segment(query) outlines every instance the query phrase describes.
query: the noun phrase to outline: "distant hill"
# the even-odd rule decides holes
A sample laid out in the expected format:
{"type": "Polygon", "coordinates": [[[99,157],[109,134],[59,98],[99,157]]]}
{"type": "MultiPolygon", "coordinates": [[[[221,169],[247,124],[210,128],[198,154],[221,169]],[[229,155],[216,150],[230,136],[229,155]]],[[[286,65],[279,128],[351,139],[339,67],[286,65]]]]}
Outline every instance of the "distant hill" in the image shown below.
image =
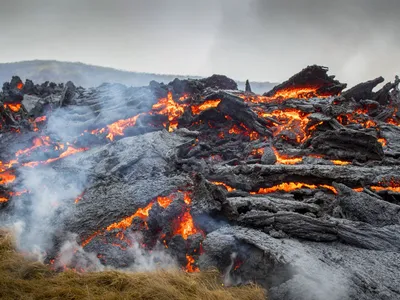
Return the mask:
{"type": "MultiPolygon", "coordinates": [[[[46,81],[50,81],[58,83],[65,82],[70,80],[76,84],[85,87],[95,87],[105,82],[114,83],[120,83],[129,86],[147,86],[151,80],[167,83],[176,78],[183,79],[190,78],[197,79],[202,78],[197,76],[181,75],[169,75],[124,71],[111,68],[89,65],[77,62],[63,62],[51,60],[35,60],[31,61],[25,61],[9,63],[0,63],[0,88],[2,83],[10,80],[13,75],[19,75],[22,80],[31,79],[35,83],[42,83],[46,81]]],[[[270,90],[277,83],[263,82],[252,82],[250,81],[253,91],[257,93],[263,93],[270,90]]],[[[244,89],[244,82],[237,81],[239,89],[244,89]]]]}

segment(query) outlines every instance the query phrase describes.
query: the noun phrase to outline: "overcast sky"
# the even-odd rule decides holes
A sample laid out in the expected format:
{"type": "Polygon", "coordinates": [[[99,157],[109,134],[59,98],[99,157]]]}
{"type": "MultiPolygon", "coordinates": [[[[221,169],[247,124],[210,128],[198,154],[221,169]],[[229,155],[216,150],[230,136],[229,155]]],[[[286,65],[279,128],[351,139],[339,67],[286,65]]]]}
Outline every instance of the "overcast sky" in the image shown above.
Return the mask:
{"type": "Polygon", "coordinates": [[[236,79],[247,79],[262,81],[283,81],[309,64],[320,64],[330,67],[330,74],[336,74],[338,79],[351,84],[382,75],[388,80],[392,80],[395,74],[400,72],[400,0],[199,0],[9,0],[0,0],[0,62],[6,62],[36,59],[55,59],[65,61],[76,61],[134,71],[198,75],[207,76],[214,73],[225,74],[236,79]]]}

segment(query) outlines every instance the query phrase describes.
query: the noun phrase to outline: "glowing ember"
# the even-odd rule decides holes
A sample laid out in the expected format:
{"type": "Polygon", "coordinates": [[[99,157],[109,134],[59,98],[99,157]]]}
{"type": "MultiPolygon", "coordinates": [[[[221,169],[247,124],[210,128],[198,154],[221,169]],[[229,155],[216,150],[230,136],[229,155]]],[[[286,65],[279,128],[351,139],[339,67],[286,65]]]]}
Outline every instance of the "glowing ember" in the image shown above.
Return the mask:
{"type": "Polygon", "coordinates": [[[258,149],[253,149],[251,153],[251,155],[256,156],[262,156],[264,153],[264,148],[256,148],[258,149]]]}
{"type": "Polygon", "coordinates": [[[18,82],[20,83],[17,83],[16,87],[18,87],[16,88],[20,90],[23,89],[24,85],[22,82],[18,82]]]}
{"type": "Polygon", "coordinates": [[[254,195],[257,194],[267,194],[277,192],[289,192],[300,189],[305,188],[314,189],[321,188],[325,188],[331,190],[334,194],[338,194],[335,188],[331,186],[327,185],[317,185],[294,182],[290,182],[288,183],[284,183],[268,188],[260,188],[258,192],[252,192],[250,193],[254,195]]]}
{"type": "Polygon", "coordinates": [[[296,164],[302,162],[303,158],[301,157],[289,157],[285,155],[280,154],[276,149],[275,147],[272,147],[272,149],[276,157],[278,165],[279,164],[291,165],[296,164]]]}
{"type": "Polygon", "coordinates": [[[386,147],[387,145],[387,140],[384,138],[380,138],[379,137],[378,142],[382,144],[383,147],[386,147]]]}
{"type": "Polygon", "coordinates": [[[306,99],[314,97],[327,97],[322,95],[317,95],[317,91],[320,87],[294,87],[292,88],[283,89],[278,91],[277,91],[273,97],[274,98],[293,99],[291,98],[300,99],[306,99]]]}
{"type": "Polygon", "coordinates": [[[240,134],[244,131],[236,125],[232,125],[234,126],[230,129],[229,129],[228,133],[229,131],[229,134],[240,134]]]}
{"type": "Polygon", "coordinates": [[[17,157],[21,155],[29,152],[39,147],[44,146],[49,146],[50,144],[50,137],[46,136],[41,136],[43,137],[38,137],[34,138],[33,142],[33,146],[29,148],[17,151],[15,155],[17,156],[17,157]]]}
{"type": "Polygon", "coordinates": [[[33,121],[37,123],[39,122],[43,122],[46,121],[47,117],[45,116],[41,116],[43,117],[38,117],[33,121]]]}
{"type": "Polygon", "coordinates": [[[159,196],[158,198],[157,196],[157,201],[159,205],[165,209],[166,208],[171,204],[173,200],[171,196],[163,197],[159,196]]]}
{"type": "Polygon", "coordinates": [[[277,119],[282,125],[278,125],[275,127],[274,136],[278,135],[283,131],[290,131],[296,135],[296,143],[302,143],[310,137],[313,130],[315,130],[316,126],[312,126],[307,129],[307,126],[310,120],[306,117],[310,114],[305,113],[300,110],[291,108],[288,108],[283,110],[276,110],[268,113],[264,112],[258,112],[260,117],[268,117],[277,119]]]}
{"type": "Polygon", "coordinates": [[[72,146],[68,146],[67,150],[62,153],[61,153],[59,157],[49,159],[45,161],[39,161],[41,162],[34,161],[36,162],[30,162],[22,164],[22,166],[27,167],[33,167],[37,166],[41,164],[48,164],[66,157],[77,153],[86,151],[89,149],[87,148],[75,148],[72,146]]]}
{"type": "Polygon", "coordinates": [[[11,197],[12,196],[20,196],[29,192],[28,190],[23,190],[21,191],[15,192],[11,192],[9,193],[11,197]]]}
{"type": "MultiPolygon", "coordinates": [[[[137,115],[127,119],[117,121],[107,126],[108,132],[107,136],[106,137],[111,141],[113,141],[115,136],[122,136],[124,135],[123,131],[128,127],[132,127],[136,125],[136,122],[138,118],[141,114],[137,115]]],[[[97,132],[101,133],[104,132],[104,129],[101,129],[97,132]]]]}
{"type": "Polygon", "coordinates": [[[193,257],[187,254],[186,253],[187,264],[185,268],[186,271],[190,273],[197,272],[199,272],[200,271],[198,267],[194,265],[195,263],[195,261],[193,257]]]}
{"type": "Polygon", "coordinates": [[[74,202],[76,204],[81,200],[84,194],[84,192],[83,192],[79,195],[78,195],[74,202]]]}
{"type": "Polygon", "coordinates": [[[331,160],[332,163],[336,165],[347,165],[351,164],[351,162],[338,160],[331,160]]]}
{"type": "Polygon", "coordinates": [[[228,192],[231,192],[237,190],[229,186],[222,182],[211,182],[212,184],[221,186],[225,187],[228,192]]]}
{"type": "Polygon", "coordinates": [[[208,100],[197,106],[192,106],[191,109],[193,114],[195,115],[199,114],[203,111],[207,110],[211,108],[216,108],[219,104],[222,101],[220,100],[208,100]]]}
{"type": "Polygon", "coordinates": [[[180,234],[186,241],[189,236],[197,233],[201,231],[199,230],[195,227],[194,222],[189,210],[186,210],[182,216],[178,217],[177,227],[175,231],[174,232],[175,235],[180,234]]]}
{"type": "Polygon", "coordinates": [[[371,186],[371,189],[375,191],[390,191],[398,193],[400,193],[400,187],[385,187],[375,186],[371,186]]]}
{"type": "Polygon", "coordinates": [[[8,201],[9,199],[5,197],[0,197],[0,203],[4,203],[8,201]]]}
{"type": "Polygon", "coordinates": [[[21,103],[6,103],[3,105],[5,109],[6,108],[7,108],[14,112],[18,112],[19,111],[21,107],[21,103]]]}
{"type": "MultiPolygon", "coordinates": [[[[167,98],[161,98],[157,103],[152,106],[152,112],[149,113],[152,114],[165,115],[167,116],[170,123],[173,121],[177,121],[178,118],[181,117],[185,110],[186,104],[179,104],[174,101],[171,92],[169,92],[167,96],[167,98]]],[[[174,130],[178,126],[177,122],[175,122],[172,129],[170,130],[174,130]]]]}
{"type": "Polygon", "coordinates": [[[18,163],[18,161],[16,160],[11,160],[11,161],[7,163],[2,163],[4,162],[0,161],[0,172],[2,172],[12,167],[13,165],[18,163]]]}
{"type": "Polygon", "coordinates": [[[186,191],[184,193],[184,201],[187,205],[191,204],[191,200],[190,193],[186,191]]]}
{"type": "Polygon", "coordinates": [[[137,217],[141,218],[142,220],[146,220],[152,207],[154,203],[152,200],[145,208],[139,208],[136,212],[136,213],[131,216],[124,219],[119,222],[109,225],[105,230],[110,231],[114,229],[122,229],[126,230],[127,228],[131,226],[134,218],[137,217]]]}
{"type": "Polygon", "coordinates": [[[15,181],[16,177],[13,171],[9,171],[9,170],[2,173],[0,173],[0,185],[3,185],[11,183],[14,181],[15,181]]]}

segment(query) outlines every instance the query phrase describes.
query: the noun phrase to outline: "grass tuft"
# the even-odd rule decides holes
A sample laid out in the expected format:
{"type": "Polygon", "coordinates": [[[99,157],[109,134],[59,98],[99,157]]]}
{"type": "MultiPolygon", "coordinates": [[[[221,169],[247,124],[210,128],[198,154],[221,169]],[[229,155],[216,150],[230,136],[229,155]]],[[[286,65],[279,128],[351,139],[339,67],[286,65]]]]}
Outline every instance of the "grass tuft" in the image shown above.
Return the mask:
{"type": "Polygon", "coordinates": [[[16,251],[12,235],[8,232],[0,230],[0,299],[42,299],[100,299],[109,300],[113,299],[164,300],[184,300],[188,299],[195,300],[234,300],[238,299],[245,300],[265,300],[266,296],[263,289],[255,285],[250,285],[238,287],[224,287],[219,273],[215,271],[203,272],[192,274],[188,274],[182,271],[159,271],[144,273],[132,273],[113,271],[82,273],[77,273],[70,271],[59,273],[54,272],[47,266],[25,257],[16,251]]]}

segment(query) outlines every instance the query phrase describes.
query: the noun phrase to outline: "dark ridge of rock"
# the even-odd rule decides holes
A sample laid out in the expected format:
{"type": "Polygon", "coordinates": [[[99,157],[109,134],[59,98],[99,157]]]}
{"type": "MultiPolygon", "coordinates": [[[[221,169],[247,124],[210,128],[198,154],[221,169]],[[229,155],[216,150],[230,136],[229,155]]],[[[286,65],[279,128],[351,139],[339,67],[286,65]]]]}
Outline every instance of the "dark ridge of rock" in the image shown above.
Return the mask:
{"type": "Polygon", "coordinates": [[[276,86],[270,91],[264,94],[264,96],[273,97],[278,91],[288,89],[309,87],[316,88],[315,96],[324,95],[338,95],[347,85],[340,82],[334,79],[334,76],[327,76],[328,68],[315,65],[311,65],[313,66],[309,66],[293,76],[286,81],[276,86]]]}

